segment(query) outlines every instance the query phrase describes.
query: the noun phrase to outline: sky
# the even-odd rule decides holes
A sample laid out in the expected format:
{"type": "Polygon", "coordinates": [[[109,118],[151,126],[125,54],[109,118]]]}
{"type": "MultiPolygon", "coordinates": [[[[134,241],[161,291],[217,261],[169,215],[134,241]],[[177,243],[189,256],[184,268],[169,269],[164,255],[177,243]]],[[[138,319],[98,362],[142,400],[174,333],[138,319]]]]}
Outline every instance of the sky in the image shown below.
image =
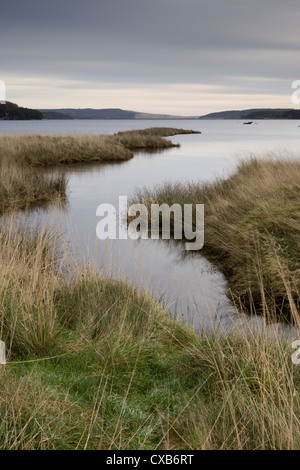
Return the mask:
{"type": "Polygon", "coordinates": [[[6,99],[23,106],[38,108],[119,108],[143,112],[176,114],[187,116],[225,110],[266,107],[283,108],[296,108],[292,101],[292,82],[300,79],[300,0],[67,0],[11,0],[0,4],[0,80],[6,83],[6,99]]]}

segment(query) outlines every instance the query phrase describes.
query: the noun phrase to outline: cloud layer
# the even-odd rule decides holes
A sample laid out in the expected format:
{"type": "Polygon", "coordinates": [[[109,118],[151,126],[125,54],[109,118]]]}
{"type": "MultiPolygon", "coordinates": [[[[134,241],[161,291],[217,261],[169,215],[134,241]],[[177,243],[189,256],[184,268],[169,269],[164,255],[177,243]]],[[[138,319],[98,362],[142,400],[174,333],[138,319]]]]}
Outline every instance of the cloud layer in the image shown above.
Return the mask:
{"type": "Polygon", "coordinates": [[[0,26],[0,80],[5,80],[7,87],[7,98],[24,105],[39,107],[119,107],[148,112],[167,112],[179,114],[200,114],[216,110],[262,106],[291,107],[291,82],[299,78],[300,8],[298,0],[209,0],[87,0],[54,0],[50,3],[33,0],[22,1],[13,0],[1,7],[0,26]]]}

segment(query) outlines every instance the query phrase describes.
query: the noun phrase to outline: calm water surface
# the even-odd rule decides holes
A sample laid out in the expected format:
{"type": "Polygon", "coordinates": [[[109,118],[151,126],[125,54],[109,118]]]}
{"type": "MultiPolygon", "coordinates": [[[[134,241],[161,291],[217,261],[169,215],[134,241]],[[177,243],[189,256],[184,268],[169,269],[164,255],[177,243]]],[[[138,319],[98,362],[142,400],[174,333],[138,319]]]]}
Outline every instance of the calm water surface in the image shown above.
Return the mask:
{"type": "MultiPolygon", "coordinates": [[[[218,177],[225,177],[234,171],[240,159],[255,153],[263,156],[270,152],[300,159],[300,121],[258,121],[250,126],[238,121],[161,121],[101,120],[89,121],[72,120],[66,121],[0,121],[0,135],[37,133],[45,135],[88,134],[114,133],[119,131],[159,126],[200,130],[202,135],[184,135],[172,137],[172,141],[181,144],[181,148],[174,148],[158,153],[137,153],[132,160],[120,163],[69,167],[65,170],[68,177],[68,204],[65,210],[52,207],[34,210],[31,216],[34,220],[55,222],[71,243],[78,243],[78,255],[87,261],[92,260],[114,277],[123,276],[132,281],[140,288],[146,287],[149,291],[166,303],[170,311],[179,318],[192,324],[196,329],[216,328],[231,330],[233,322],[246,327],[261,327],[262,322],[260,318],[252,320],[236,314],[225,294],[226,284],[224,277],[200,254],[193,256],[186,253],[181,245],[172,241],[138,240],[121,240],[101,241],[96,239],[96,207],[103,203],[111,203],[117,207],[119,195],[131,196],[137,188],[145,186],[152,187],[165,181],[212,181],[218,177]]],[[[288,327],[281,325],[274,326],[285,334],[289,333],[288,327]]]]}

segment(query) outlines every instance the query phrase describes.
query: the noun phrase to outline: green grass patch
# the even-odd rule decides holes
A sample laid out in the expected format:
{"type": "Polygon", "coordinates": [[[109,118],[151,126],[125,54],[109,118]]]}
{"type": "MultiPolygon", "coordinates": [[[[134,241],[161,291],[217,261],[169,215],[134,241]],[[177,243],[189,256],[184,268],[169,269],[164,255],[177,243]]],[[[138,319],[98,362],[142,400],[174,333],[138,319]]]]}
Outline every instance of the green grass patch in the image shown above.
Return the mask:
{"type": "Polygon", "coordinates": [[[34,233],[11,226],[2,230],[0,256],[1,339],[7,343],[8,364],[0,367],[0,449],[295,449],[300,448],[300,435],[298,421],[300,409],[300,372],[291,362],[292,347],[278,338],[271,340],[264,336],[243,335],[220,338],[213,335],[200,336],[182,324],[170,319],[165,309],[146,293],[140,292],[124,281],[108,279],[90,267],[61,270],[62,252],[58,257],[56,236],[45,229],[34,233]]]}

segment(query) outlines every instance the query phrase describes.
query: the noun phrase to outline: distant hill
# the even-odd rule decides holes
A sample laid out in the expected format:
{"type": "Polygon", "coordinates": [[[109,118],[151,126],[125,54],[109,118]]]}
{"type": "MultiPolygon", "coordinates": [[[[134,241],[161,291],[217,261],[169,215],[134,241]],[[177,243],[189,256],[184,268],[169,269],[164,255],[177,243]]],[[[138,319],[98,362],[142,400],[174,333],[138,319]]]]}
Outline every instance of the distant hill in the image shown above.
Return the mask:
{"type": "Polygon", "coordinates": [[[66,114],[54,111],[48,111],[44,113],[42,113],[45,119],[62,120],[67,120],[74,119],[73,117],[66,114]]]}
{"type": "MultiPolygon", "coordinates": [[[[290,109],[279,109],[277,110],[259,110],[251,112],[245,117],[248,119],[295,119],[300,120],[300,110],[290,109]]],[[[244,115],[243,118],[244,120],[244,115]]]]}
{"type": "Polygon", "coordinates": [[[0,120],[42,120],[44,117],[40,111],[28,108],[19,107],[18,105],[7,101],[5,104],[0,104],[0,120]]]}
{"type": "Polygon", "coordinates": [[[227,111],[212,113],[199,117],[199,119],[213,120],[214,119],[269,119],[300,119],[300,110],[290,109],[265,109],[259,108],[257,109],[237,110],[227,111]]]}
{"type": "Polygon", "coordinates": [[[66,108],[62,109],[40,109],[46,119],[109,119],[120,120],[124,119],[129,120],[140,120],[145,119],[152,120],[164,120],[168,119],[172,120],[181,119],[198,119],[198,116],[194,117],[190,116],[191,117],[178,116],[163,114],[140,113],[140,112],[118,109],[120,108],[96,109],[89,108],[83,109],[66,108]]]}
{"type": "Polygon", "coordinates": [[[207,119],[205,120],[221,119],[240,119],[244,120],[273,119],[300,119],[300,110],[292,109],[284,109],[258,108],[242,110],[234,110],[211,113],[201,116],[185,116],[162,114],[143,113],[130,110],[125,110],[118,108],[97,109],[89,108],[78,109],[72,108],[64,108],[60,109],[39,109],[45,118],[50,120],[55,119],[77,119],[90,120],[94,119],[107,120],[178,120],[207,119]]]}

